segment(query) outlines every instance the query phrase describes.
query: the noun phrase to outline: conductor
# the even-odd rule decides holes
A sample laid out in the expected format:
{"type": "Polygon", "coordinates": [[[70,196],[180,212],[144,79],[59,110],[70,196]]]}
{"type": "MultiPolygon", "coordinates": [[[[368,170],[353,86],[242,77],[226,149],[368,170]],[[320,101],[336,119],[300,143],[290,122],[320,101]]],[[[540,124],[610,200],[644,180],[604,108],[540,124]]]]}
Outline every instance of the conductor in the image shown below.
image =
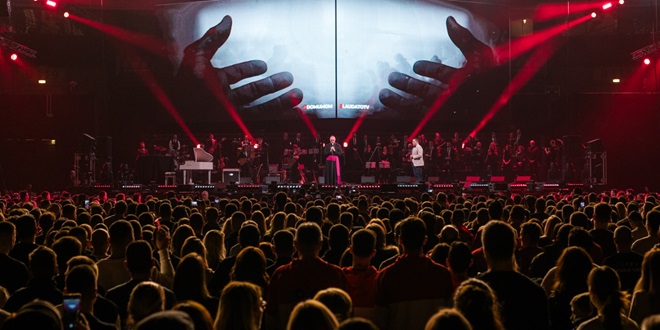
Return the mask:
{"type": "Polygon", "coordinates": [[[343,153],[342,147],[336,141],[335,135],[329,138],[330,143],[326,144],[324,148],[324,153],[326,156],[326,161],[324,173],[325,181],[325,185],[341,185],[340,168],[340,157],[343,153]]]}

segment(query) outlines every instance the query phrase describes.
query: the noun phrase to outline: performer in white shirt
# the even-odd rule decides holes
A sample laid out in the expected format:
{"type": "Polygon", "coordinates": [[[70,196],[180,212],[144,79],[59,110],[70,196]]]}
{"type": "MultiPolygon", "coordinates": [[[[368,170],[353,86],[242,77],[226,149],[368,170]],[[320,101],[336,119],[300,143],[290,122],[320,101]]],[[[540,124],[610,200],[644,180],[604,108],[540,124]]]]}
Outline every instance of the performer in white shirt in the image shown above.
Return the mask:
{"type": "Polygon", "coordinates": [[[423,149],[416,137],[412,141],[413,147],[411,153],[410,158],[412,162],[413,172],[415,179],[416,183],[421,183],[423,180],[423,170],[424,164],[423,153],[423,149]]]}

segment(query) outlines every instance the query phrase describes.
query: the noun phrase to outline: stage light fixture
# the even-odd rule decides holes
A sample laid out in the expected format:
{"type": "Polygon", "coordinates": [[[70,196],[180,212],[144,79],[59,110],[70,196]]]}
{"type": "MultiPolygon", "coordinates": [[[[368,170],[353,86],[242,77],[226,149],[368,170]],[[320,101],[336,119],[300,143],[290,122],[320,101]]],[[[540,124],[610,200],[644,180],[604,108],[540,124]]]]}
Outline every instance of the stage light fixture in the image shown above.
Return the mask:
{"type": "Polygon", "coordinates": [[[344,142],[343,145],[344,148],[347,148],[348,147],[348,143],[346,142],[344,142]]]}
{"type": "Polygon", "coordinates": [[[619,0],[619,4],[622,5],[626,4],[625,3],[625,0],[619,0]]]}
{"type": "Polygon", "coordinates": [[[11,54],[10,56],[10,58],[12,61],[16,61],[18,59],[18,55],[14,53],[15,54],[11,54]]]}
{"type": "Polygon", "coordinates": [[[611,82],[616,83],[620,83],[620,79],[619,78],[615,78],[611,80],[613,81],[611,82]]]}
{"type": "Polygon", "coordinates": [[[591,15],[592,18],[596,18],[597,16],[596,12],[592,12],[591,15]]]}
{"type": "Polygon", "coordinates": [[[611,2],[604,4],[602,7],[603,10],[606,10],[612,8],[612,6],[613,6],[611,2]]]}
{"type": "Polygon", "coordinates": [[[650,65],[651,61],[649,58],[645,58],[643,62],[645,65],[650,65]]]}
{"type": "Polygon", "coordinates": [[[67,18],[69,17],[69,12],[64,12],[63,15],[66,19],[67,18]]]}
{"type": "Polygon", "coordinates": [[[44,79],[39,79],[38,82],[38,84],[43,84],[41,85],[46,84],[46,80],[44,79]]]}
{"type": "Polygon", "coordinates": [[[46,5],[53,8],[57,7],[57,2],[51,0],[47,0],[46,3],[46,5]]]}
{"type": "Polygon", "coordinates": [[[255,143],[253,146],[254,149],[258,149],[259,148],[259,144],[255,143]]]}

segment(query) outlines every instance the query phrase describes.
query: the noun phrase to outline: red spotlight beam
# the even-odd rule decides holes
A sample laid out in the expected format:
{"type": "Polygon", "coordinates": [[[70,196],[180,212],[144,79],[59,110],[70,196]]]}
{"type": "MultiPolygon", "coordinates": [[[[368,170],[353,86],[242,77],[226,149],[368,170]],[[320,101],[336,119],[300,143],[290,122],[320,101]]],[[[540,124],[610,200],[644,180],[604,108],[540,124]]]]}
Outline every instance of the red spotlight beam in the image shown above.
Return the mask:
{"type": "Polygon", "coordinates": [[[305,113],[304,110],[299,107],[295,107],[296,110],[306,125],[310,132],[314,138],[317,134],[317,131],[310,119],[305,113]]]}
{"type": "Polygon", "coordinates": [[[369,113],[369,109],[366,109],[361,112],[359,117],[357,118],[347,136],[343,141],[344,143],[348,143],[352,137],[353,133],[357,132],[357,131],[362,124],[364,120],[369,113]]]}
{"type": "Polygon", "coordinates": [[[495,103],[491,107],[481,121],[469,135],[473,137],[496,115],[499,110],[507,104],[513,95],[525,85],[538,71],[554,53],[556,49],[551,44],[545,44],[533,53],[517,75],[512,80],[505,90],[495,103]]]}
{"type": "MultiPolygon", "coordinates": [[[[194,144],[196,146],[199,142],[194,135],[176,109],[176,108],[163,89],[158,83],[152,73],[148,70],[135,70],[147,87],[156,98],[170,115],[177,123],[194,144]]],[[[137,69],[143,64],[137,63],[142,61],[138,55],[133,56],[136,62],[132,61],[127,61],[137,69]]],[[[133,52],[133,49],[128,51],[133,52]]]]}
{"type": "Polygon", "coordinates": [[[538,21],[543,21],[556,18],[570,14],[579,14],[603,7],[603,1],[595,1],[597,2],[581,3],[571,3],[569,7],[566,3],[545,4],[539,5],[537,8],[534,19],[538,21]]]}
{"type": "Polygon", "coordinates": [[[459,88],[460,86],[470,74],[469,70],[465,70],[463,71],[458,71],[450,80],[449,84],[450,88],[440,94],[436,99],[429,109],[420,122],[409,136],[409,142],[418,135],[425,126],[436,113],[442,106],[453,95],[453,91],[459,88]]]}
{"type": "MultiPolygon", "coordinates": [[[[360,128],[364,121],[364,120],[369,113],[369,109],[363,109],[365,110],[361,111],[359,116],[346,137],[343,142],[346,143],[350,140],[353,134],[353,133],[357,132],[359,128],[360,128]]],[[[368,103],[369,104],[374,104],[378,98],[379,91],[374,91],[368,103]]]]}
{"type": "Polygon", "coordinates": [[[567,23],[562,23],[557,25],[535,33],[531,35],[519,38],[511,42],[509,54],[509,43],[496,46],[495,53],[499,55],[499,59],[500,63],[504,63],[509,60],[516,58],[552,38],[574,27],[591,19],[591,16],[585,15],[567,23]]]}

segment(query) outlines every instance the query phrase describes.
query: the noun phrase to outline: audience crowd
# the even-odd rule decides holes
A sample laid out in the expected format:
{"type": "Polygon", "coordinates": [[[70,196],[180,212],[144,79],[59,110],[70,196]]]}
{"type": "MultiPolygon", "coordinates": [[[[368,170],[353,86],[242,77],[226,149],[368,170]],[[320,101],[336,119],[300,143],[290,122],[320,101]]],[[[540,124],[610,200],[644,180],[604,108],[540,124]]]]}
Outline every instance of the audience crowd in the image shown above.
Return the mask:
{"type": "Polygon", "coordinates": [[[169,192],[161,196],[117,193],[112,199],[104,192],[94,195],[44,192],[36,196],[25,192],[4,195],[0,201],[0,329],[218,329],[472,329],[476,330],[561,329],[660,329],[660,206],[657,194],[615,190],[599,193],[575,191],[537,195],[468,195],[416,193],[408,197],[356,193],[346,196],[337,191],[327,196],[303,190],[273,194],[214,197],[205,192],[198,196],[169,192]]]}

